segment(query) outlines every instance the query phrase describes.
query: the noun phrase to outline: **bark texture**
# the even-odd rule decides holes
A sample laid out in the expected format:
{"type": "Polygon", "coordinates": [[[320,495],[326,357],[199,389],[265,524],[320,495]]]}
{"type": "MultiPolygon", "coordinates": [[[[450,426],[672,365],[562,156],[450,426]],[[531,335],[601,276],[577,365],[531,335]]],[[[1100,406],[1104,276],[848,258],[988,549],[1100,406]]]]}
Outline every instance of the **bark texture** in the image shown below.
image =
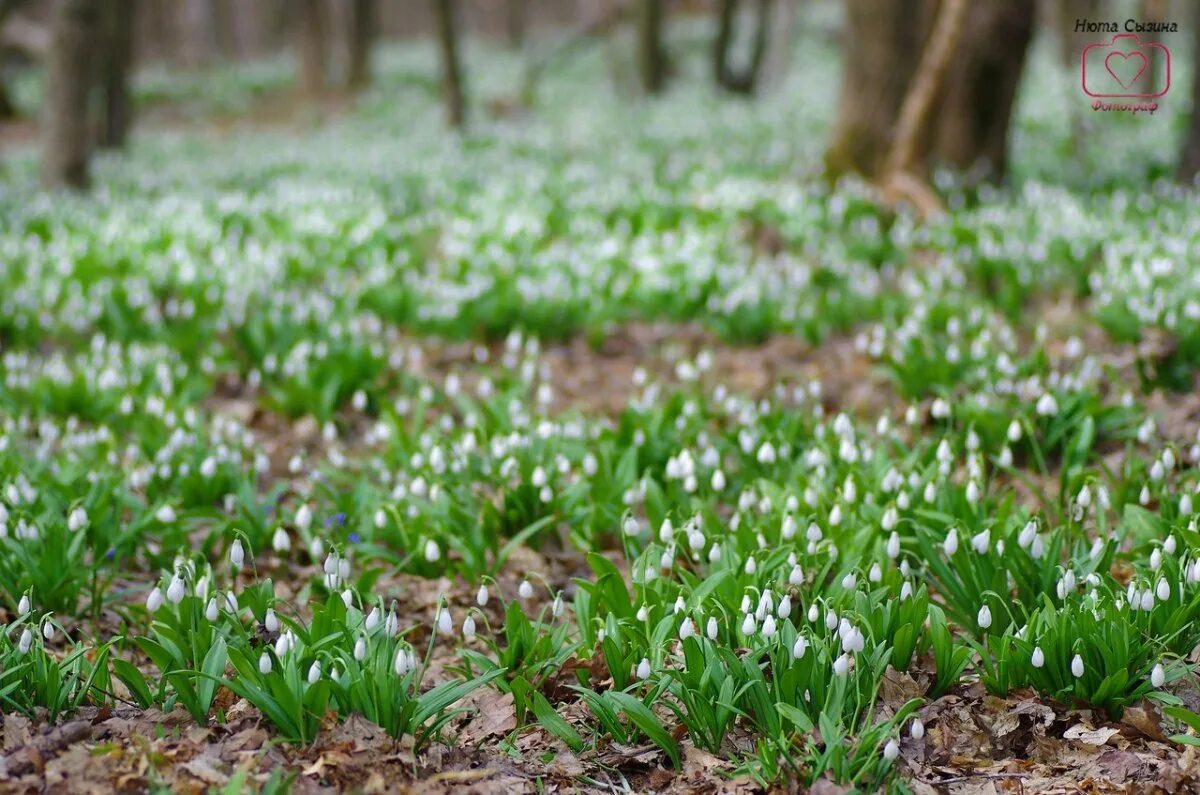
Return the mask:
{"type": "Polygon", "coordinates": [[[714,41],[713,54],[714,79],[719,86],[733,93],[752,94],[756,89],[767,49],[773,4],[771,0],[755,0],[756,19],[754,36],[747,62],[741,70],[735,69],[731,63],[730,53],[735,37],[738,0],[719,0],[717,34],[714,41]]]}
{"type": "Polygon", "coordinates": [[[459,49],[458,9],[455,0],[434,0],[434,11],[442,73],[441,86],[442,97],[448,125],[456,129],[464,128],[466,121],[465,95],[459,49]]]}
{"type": "MultiPolygon", "coordinates": [[[[1192,101],[1189,124],[1182,146],[1178,174],[1181,181],[1191,182],[1200,177],[1200,57],[1194,57],[1193,65],[1192,101]]],[[[1200,19],[1192,25],[1194,33],[1194,53],[1200,54],[1200,19]]]]}
{"type": "Polygon", "coordinates": [[[371,78],[371,67],[370,63],[371,51],[377,19],[377,11],[374,0],[352,0],[349,7],[350,14],[347,54],[348,58],[347,83],[352,90],[359,90],[369,85],[371,78]]]}
{"type": "Polygon", "coordinates": [[[297,32],[301,91],[310,96],[318,96],[324,91],[327,55],[326,38],[326,22],[322,0],[298,0],[297,32]]]}
{"type": "Polygon", "coordinates": [[[642,89],[648,94],[658,94],[665,88],[667,75],[667,60],[663,37],[664,9],[663,0],[638,0],[637,13],[637,56],[639,77],[642,89]]]}
{"type": "Polygon", "coordinates": [[[100,69],[101,125],[98,143],[103,148],[121,148],[125,146],[132,115],[132,107],[129,89],[129,78],[132,61],[137,0],[104,0],[102,65],[100,69]]]}
{"type": "Polygon", "coordinates": [[[47,84],[45,104],[44,150],[41,167],[41,180],[46,187],[84,188],[88,183],[89,136],[88,131],[88,95],[93,82],[92,67],[92,49],[98,37],[101,13],[100,0],[57,0],[52,11],[52,36],[47,67],[47,84]]]}

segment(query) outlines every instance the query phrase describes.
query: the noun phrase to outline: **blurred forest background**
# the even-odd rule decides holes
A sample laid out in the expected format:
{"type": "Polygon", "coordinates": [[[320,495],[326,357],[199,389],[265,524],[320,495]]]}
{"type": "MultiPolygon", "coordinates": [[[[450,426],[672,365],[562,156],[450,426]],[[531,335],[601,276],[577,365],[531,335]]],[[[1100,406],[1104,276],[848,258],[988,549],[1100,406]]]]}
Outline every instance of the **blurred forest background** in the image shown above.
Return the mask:
{"type": "MultiPolygon", "coordinates": [[[[39,139],[42,183],[47,186],[86,187],[89,156],[94,150],[124,148],[137,115],[168,104],[171,97],[132,89],[135,74],[195,72],[200,80],[214,80],[214,70],[238,71],[270,59],[288,62],[288,80],[257,84],[251,115],[301,103],[332,107],[372,86],[378,49],[397,40],[428,40],[436,46],[439,74],[429,76],[440,95],[446,125],[464,129],[472,114],[517,115],[533,106],[539,81],[583,52],[621,37],[629,45],[608,54],[615,83],[628,94],[656,95],[683,79],[679,41],[668,32],[675,23],[701,25],[709,81],[718,91],[745,96],[768,93],[792,67],[800,32],[799,7],[818,0],[145,0],[0,0],[0,122],[8,139],[39,139]],[[522,61],[521,78],[508,95],[473,104],[466,40],[512,49],[522,61]]],[[[879,182],[885,194],[933,212],[939,202],[922,175],[930,162],[948,166],[984,180],[1003,180],[1007,171],[1013,113],[1022,80],[1038,80],[1026,67],[1040,32],[1067,75],[1077,68],[1080,48],[1097,35],[1075,32],[1076,20],[1177,22],[1180,33],[1142,37],[1194,49],[1200,5],[1180,0],[847,0],[837,6],[833,31],[841,62],[840,90],[823,159],[824,173],[833,178],[852,171],[879,182]]],[[[1200,118],[1178,112],[1183,105],[1200,106],[1186,84],[1199,85],[1177,59],[1171,102],[1179,120],[1176,177],[1189,182],[1200,170],[1200,118]]],[[[1066,111],[1081,129],[1086,100],[1081,94],[1066,111]]]]}

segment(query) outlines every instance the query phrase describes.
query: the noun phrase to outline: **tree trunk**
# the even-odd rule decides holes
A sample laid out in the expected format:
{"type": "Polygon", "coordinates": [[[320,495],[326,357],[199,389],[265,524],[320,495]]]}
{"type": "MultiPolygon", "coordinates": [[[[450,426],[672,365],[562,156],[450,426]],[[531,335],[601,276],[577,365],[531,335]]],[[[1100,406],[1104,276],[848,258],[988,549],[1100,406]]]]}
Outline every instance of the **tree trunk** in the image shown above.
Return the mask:
{"type": "Polygon", "coordinates": [[[1179,180],[1185,182],[1194,182],[1200,175],[1200,18],[1192,24],[1194,35],[1194,46],[1193,69],[1192,102],[1188,128],[1182,147],[1178,172],[1179,180]]]}
{"type": "Polygon", "coordinates": [[[892,132],[900,107],[916,67],[928,26],[931,4],[925,0],[845,0],[845,24],[841,44],[843,62],[841,85],[833,139],[825,155],[826,172],[832,179],[848,172],[857,172],[870,177],[876,176],[890,147],[892,132]]]}
{"type": "Polygon", "coordinates": [[[937,160],[990,179],[1001,179],[1006,172],[1008,132],[1025,58],[1034,30],[1035,0],[975,0],[967,16],[961,43],[950,66],[931,137],[931,154],[937,160]]]}
{"type": "Polygon", "coordinates": [[[211,0],[212,4],[211,18],[213,25],[213,40],[220,55],[226,59],[235,57],[238,53],[237,34],[235,24],[235,11],[231,0],[211,0]]]}
{"type": "Polygon", "coordinates": [[[322,0],[298,0],[299,7],[298,12],[297,29],[300,71],[300,85],[302,92],[311,97],[319,96],[323,92],[325,80],[326,62],[325,22],[322,0]]]}
{"type": "MultiPolygon", "coordinates": [[[[185,65],[194,68],[206,66],[210,62],[214,35],[214,21],[211,0],[184,0],[181,9],[182,13],[177,22],[179,28],[178,39],[181,43],[180,52],[185,65]]],[[[163,0],[152,0],[157,3],[163,0]]]]}
{"type": "Polygon", "coordinates": [[[98,144],[103,148],[124,148],[131,119],[131,105],[129,91],[129,74],[132,61],[136,6],[135,0],[104,0],[103,38],[104,42],[99,79],[102,102],[102,122],[98,144]]]}
{"type": "Polygon", "coordinates": [[[434,10],[442,72],[441,91],[448,124],[455,129],[464,128],[466,119],[463,79],[458,46],[458,22],[456,0],[434,0],[434,10]]]}
{"type": "Polygon", "coordinates": [[[749,59],[744,70],[737,72],[729,63],[729,54],[734,38],[737,0],[720,0],[718,15],[717,35],[714,41],[713,61],[714,65],[714,77],[717,85],[733,93],[751,94],[755,91],[766,51],[772,10],[772,0],[757,0],[756,28],[749,59]]]}
{"type": "Polygon", "coordinates": [[[0,79],[0,121],[14,120],[17,116],[17,109],[11,98],[7,85],[0,79]]]}
{"type": "Polygon", "coordinates": [[[349,7],[350,17],[348,44],[348,62],[347,83],[352,90],[359,90],[367,86],[371,79],[370,59],[373,36],[377,22],[375,0],[353,0],[349,7]]]}
{"type": "Polygon", "coordinates": [[[505,24],[508,41],[511,47],[515,49],[522,49],[525,43],[526,23],[526,11],[525,0],[505,0],[505,24]]]}
{"type": "Polygon", "coordinates": [[[97,39],[100,17],[99,0],[58,0],[53,8],[52,37],[47,68],[44,149],[41,171],[42,184],[48,187],[84,188],[88,183],[88,135],[87,112],[89,89],[93,82],[91,49],[97,39]]]}
{"type": "Polygon", "coordinates": [[[637,57],[640,80],[643,90],[648,94],[655,94],[662,91],[666,82],[666,55],[662,37],[664,17],[662,0],[638,0],[637,17],[637,57]]]}
{"type": "MultiPolygon", "coordinates": [[[[975,168],[995,179],[1004,176],[1007,139],[1015,96],[1033,27],[1034,0],[974,0],[969,3],[959,45],[950,64],[941,90],[927,113],[932,123],[910,142],[916,153],[914,169],[928,157],[962,168],[975,168]]],[[[851,170],[872,178],[879,177],[896,134],[901,104],[916,74],[937,4],[931,0],[847,0],[842,87],[834,136],[825,158],[827,173],[832,179],[851,170]]]]}
{"type": "Polygon", "coordinates": [[[770,27],[770,41],[767,46],[767,60],[764,68],[766,81],[770,84],[776,84],[782,80],[791,67],[791,55],[793,47],[799,0],[781,0],[776,6],[775,18],[770,27]]]}

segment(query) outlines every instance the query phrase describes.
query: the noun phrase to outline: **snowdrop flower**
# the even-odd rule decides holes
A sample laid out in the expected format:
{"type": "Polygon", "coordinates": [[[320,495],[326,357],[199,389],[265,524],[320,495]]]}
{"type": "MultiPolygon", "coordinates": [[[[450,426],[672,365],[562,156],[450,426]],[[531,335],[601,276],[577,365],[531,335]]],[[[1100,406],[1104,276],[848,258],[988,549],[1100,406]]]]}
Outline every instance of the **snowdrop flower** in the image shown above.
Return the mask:
{"type": "Polygon", "coordinates": [[[367,645],[365,636],[360,635],[355,644],[353,654],[355,660],[360,662],[364,660],[367,654],[367,645]]]}
{"type": "Polygon", "coordinates": [[[706,629],[706,634],[709,639],[715,641],[717,637],[719,628],[718,623],[716,618],[710,616],[708,619],[706,629]]]}
{"type": "Polygon", "coordinates": [[[315,685],[319,680],[321,673],[320,663],[318,659],[312,663],[308,672],[307,680],[310,685],[315,685]]]}
{"type": "Polygon", "coordinates": [[[956,552],[958,548],[958,538],[956,530],[952,528],[948,532],[943,543],[943,549],[947,557],[953,556],[956,552]]]}
{"type": "Polygon", "coordinates": [[[1007,430],[1006,437],[1010,443],[1017,443],[1022,437],[1023,430],[1020,423],[1017,419],[1013,419],[1010,423],[1007,430]]]}
{"type": "Polygon", "coordinates": [[[164,604],[164,595],[159,587],[155,586],[149,593],[146,600],[146,608],[151,613],[155,612],[164,604]]]}
{"type": "Polygon", "coordinates": [[[628,536],[634,536],[638,534],[640,530],[639,522],[632,515],[626,517],[623,523],[623,531],[628,536]]]}
{"type": "Polygon", "coordinates": [[[981,555],[987,553],[990,543],[990,531],[986,528],[971,538],[971,544],[972,548],[976,553],[981,555]]]}
{"type": "Polygon", "coordinates": [[[1155,595],[1159,601],[1163,601],[1164,602],[1170,599],[1171,593],[1170,585],[1165,578],[1160,578],[1156,586],[1155,595]]]}
{"type": "Polygon", "coordinates": [[[367,632],[372,632],[379,626],[382,619],[381,612],[378,606],[373,606],[365,620],[365,628],[367,632]]]}
{"type": "Polygon", "coordinates": [[[181,602],[186,594],[186,587],[183,579],[177,574],[172,577],[165,596],[172,604],[177,605],[181,602]]]}
{"type": "Polygon", "coordinates": [[[268,653],[264,651],[260,656],[258,664],[258,668],[261,674],[266,675],[272,671],[273,663],[271,658],[268,653]]]}
{"type": "Polygon", "coordinates": [[[751,575],[755,574],[757,568],[755,560],[753,556],[749,556],[745,564],[744,568],[745,574],[751,575]]]}
{"type": "Polygon", "coordinates": [[[415,667],[415,659],[409,651],[403,647],[398,648],[394,659],[393,670],[397,676],[403,676],[415,667]]]}
{"type": "Polygon", "coordinates": [[[42,635],[46,641],[51,641],[54,639],[56,632],[55,626],[48,620],[42,624],[42,635]]]}
{"type": "Polygon", "coordinates": [[[777,608],[777,614],[780,619],[785,619],[791,614],[792,605],[790,595],[785,594],[780,601],[777,608]]]}
{"type": "Polygon", "coordinates": [[[681,641],[685,640],[695,634],[693,623],[691,617],[685,617],[682,622],[679,629],[679,637],[681,641]]]}
{"type": "Polygon", "coordinates": [[[741,630],[743,634],[749,636],[755,633],[757,627],[754,615],[748,612],[745,616],[741,626],[741,630]]]}
{"type": "Polygon", "coordinates": [[[1070,667],[1072,675],[1077,678],[1081,678],[1084,674],[1084,664],[1080,654],[1075,654],[1072,659],[1070,667]]]}
{"type": "Polygon", "coordinates": [[[649,678],[651,671],[649,660],[644,657],[638,664],[636,670],[636,675],[638,679],[645,680],[649,678]]]}
{"type": "Polygon", "coordinates": [[[1045,392],[1038,400],[1035,406],[1037,414],[1044,417],[1052,417],[1058,413],[1058,405],[1056,400],[1050,392],[1045,392]]]}
{"type": "Polygon", "coordinates": [[[889,739],[883,750],[883,756],[886,761],[891,762],[898,758],[900,751],[899,745],[895,739],[889,739]]]}
{"type": "Polygon", "coordinates": [[[18,652],[23,655],[28,652],[32,645],[33,637],[31,630],[27,626],[21,633],[18,644],[18,652]]]}
{"type": "Polygon", "coordinates": [[[268,608],[265,613],[264,618],[263,625],[266,630],[271,633],[276,633],[279,629],[280,623],[276,614],[273,608],[268,608]]]}
{"type": "Polygon", "coordinates": [[[427,562],[432,563],[437,562],[440,558],[441,554],[439,546],[432,538],[426,541],[424,549],[424,555],[427,562]]]}
{"type": "Polygon", "coordinates": [[[312,522],[312,509],[307,503],[303,503],[299,507],[296,512],[294,519],[294,526],[302,533],[306,532],[310,527],[312,522]]]}
{"type": "Polygon", "coordinates": [[[277,639],[274,648],[277,657],[282,657],[287,654],[291,647],[291,637],[290,632],[285,632],[277,639]]]}
{"type": "Polygon", "coordinates": [[[1165,672],[1163,666],[1160,664],[1156,664],[1151,672],[1150,681],[1153,687],[1157,688],[1161,688],[1165,681],[1165,672]]]}
{"type": "Polygon", "coordinates": [[[272,547],[276,552],[281,554],[290,550],[291,545],[289,536],[282,526],[274,531],[272,538],[272,547]]]}
{"type": "Polygon", "coordinates": [[[795,642],[792,648],[792,652],[794,659],[801,659],[806,653],[808,646],[808,642],[804,635],[798,634],[795,642]]]}
{"type": "Polygon", "coordinates": [[[727,484],[725,474],[721,469],[717,469],[712,474],[710,482],[711,488],[715,491],[719,492],[724,490],[727,484]]]}
{"type": "Polygon", "coordinates": [[[85,509],[81,506],[76,506],[70,513],[68,517],[68,529],[72,532],[78,532],[88,526],[88,517],[85,509]]]}
{"type": "Polygon", "coordinates": [[[523,580],[518,587],[518,596],[525,601],[533,596],[533,585],[527,580],[523,580]]]}
{"type": "Polygon", "coordinates": [[[219,616],[219,610],[216,598],[212,597],[207,602],[205,610],[205,618],[211,623],[216,621],[219,616]]]}
{"type": "Polygon", "coordinates": [[[1031,663],[1032,667],[1039,669],[1043,667],[1045,662],[1044,654],[1040,646],[1034,648],[1031,657],[1031,663]]]}
{"type": "Polygon", "coordinates": [[[384,622],[384,633],[389,637],[395,637],[399,632],[399,621],[397,617],[394,608],[388,612],[384,622]]]}
{"type": "Polygon", "coordinates": [[[235,569],[241,569],[244,563],[245,557],[245,552],[240,538],[235,538],[231,545],[229,555],[230,560],[235,569]]]}
{"type": "Polygon", "coordinates": [[[934,400],[931,406],[930,411],[931,416],[936,419],[945,419],[949,417],[951,412],[949,403],[943,398],[938,397],[934,400]]]}
{"type": "Polygon", "coordinates": [[[485,584],[481,584],[476,595],[476,602],[479,607],[483,607],[487,605],[489,600],[489,592],[485,584]]]}
{"type": "Polygon", "coordinates": [[[443,607],[439,609],[437,620],[437,625],[440,632],[446,635],[450,634],[453,630],[452,615],[447,607],[443,607]]]}
{"type": "Polygon", "coordinates": [[[776,459],[776,452],[774,446],[768,441],[764,441],[758,450],[756,457],[759,464],[768,465],[775,463],[776,459]]]}
{"type": "Polygon", "coordinates": [[[155,512],[155,517],[157,521],[163,524],[170,524],[176,521],[176,515],[172,507],[168,504],[164,504],[155,512]]]}
{"type": "Polygon", "coordinates": [[[900,553],[900,540],[899,536],[896,532],[892,532],[887,543],[886,552],[889,558],[894,559],[898,557],[900,553]]]}
{"type": "Polygon", "coordinates": [[[1163,544],[1163,550],[1169,555],[1174,555],[1177,549],[1177,542],[1174,535],[1169,535],[1163,544]]]}
{"type": "Polygon", "coordinates": [[[554,618],[560,618],[564,612],[564,604],[561,593],[556,594],[551,606],[551,612],[554,618]]]}
{"type": "Polygon", "coordinates": [[[768,614],[764,620],[762,626],[762,633],[764,637],[770,638],[774,636],[777,631],[776,622],[774,616],[768,614]]]}
{"type": "Polygon", "coordinates": [[[980,488],[977,482],[973,479],[968,482],[965,492],[965,496],[969,504],[974,505],[979,501],[980,495],[980,488]]]}
{"type": "Polygon", "coordinates": [[[32,611],[31,602],[28,594],[23,594],[18,605],[18,615],[24,615],[32,611]]]}
{"type": "Polygon", "coordinates": [[[827,629],[831,631],[838,627],[838,615],[832,610],[828,610],[825,615],[825,624],[827,629]]]}
{"type": "Polygon", "coordinates": [[[472,616],[468,615],[465,619],[462,626],[462,633],[464,640],[468,641],[475,637],[476,631],[476,624],[472,616]]]}
{"type": "Polygon", "coordinates": [[[923,738],[925,733],[925,728],[923,723],[919,717],[913,719],[913,721],[910,727],[910,737],[915,740],[919,740],[923,738]]]}
{"type": "Polygon", "coordinates": [[[977,616],[977,623],[981,629],[988,629],[992,623],[992,615],[989,607],[985,604],[980,609],[977,616]]]}
{"type": "Polygon", "coordinates": [[[833,673],[838,676],[843,676],[848,673],[850,665],[850,658],[848,654],[844,653],[836,658],[833,664],[833,673]]]}

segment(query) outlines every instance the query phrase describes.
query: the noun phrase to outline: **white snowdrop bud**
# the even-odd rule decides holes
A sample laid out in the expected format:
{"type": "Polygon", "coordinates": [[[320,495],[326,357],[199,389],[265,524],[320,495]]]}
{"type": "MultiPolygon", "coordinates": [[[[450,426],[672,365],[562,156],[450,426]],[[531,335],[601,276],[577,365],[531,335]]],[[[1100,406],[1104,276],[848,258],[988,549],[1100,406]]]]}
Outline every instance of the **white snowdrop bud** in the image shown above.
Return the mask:
{"type": "Polygon", "coordinates": [[[479,607],[483,607],[487,605],[489,600],[489,592],[485,584],[481,584],[476,595],[476,602],[479,607]]]}
{"type": "Polygon", "coordinates": [[[788,541],[792,539],[796,534],[798,528],[798,524],[794,516],[789,513],[784,517],[781,528],[781,536],[783,540],[788,541]]]}
{"type": "Polygon", "coordinates": [[[758,449],[756,457],[758,462],[765,465],[773,464],[776,459],[776,454],[774,446],[768,441],[764,441],[762,445],[758,449]]]}
{"type": "Polygon", "coordinates": [[[165,598],[173,604],[178,605],[183,599],[186,594],[186,587],[183,579],[177,574],[172,577],[168,587],[165,598]]]}
{"type": "Polygon", "coordinates": [[[809,622],[816,622],[819,617],[819,613],[817,605],[814,603],[810,605],[810,606],[807,612],[807,618],[809,622]]]}
{"type": "Polygon", "coordinates": [[[387,513],[381,508],[375,511],[373,519],[374,525],[377,529],[381,529],[385,527],[387,522],[387,513]]]}
{"type": "Polygon", "coordinates": [[[518,587],[518,596],[522,599],[527,600],[533,596],[533,585],[527,580],[523,580],[518,587]]]}
{"type": "Polygon", "coordinates": [[[564,603],[561,594],[556,594],[551,606],[551,613],[554,618],[560,618],[564,612],[564,603]]]}
{"type": "Polygon", "coordinates": [[[1148,487],[1144,485],[1140,492],[1139,497],[1139,504],[1144,506],[1148,504],[1151,498],[1151,494],[1148,487]]]}
{"type": "Polygon", "coordinates": [[[719,628],[718,623],[716,618],[710,616],[708,619],[706,629],[706,634],[709,639],[715,641],[717,637],[719,628]]]}
{"type": "Polygon", "coordinates": [[[651,671],[649,660],[643,657],[637,666],[636,673],[637,678],[641,680],[645,680],[649,678],[651,671]]]}
{"type": "Polygon", "coordinates": [[[1140,606],[1143,611],[1152,611],[1154,604],[1154,593],[1148,588],[1141,592],[1140,601],[1140,606]]]}
{"type": "Polygon", "coordinates": [[[1018,545],[1023,549],[1029,547],[1036,536],[1037,530],[1037,525],[1033,520],[1029,520],[1024,526],[1018,536],[1018,545]]]}
{"type": "Polygon", "coordinates": [[[744,568],[745,574],[752,575],[756,573],[756,564],[753,555],[747,559],[744,568]]]}
{"type": "Polygon", "coordinates": [[[272,538],[272,547],[276,552],[281,554],[290,550],[291,545],[289,536],[283,527],[278,527],[274,532],[272,538]]]}
{"type": "Polygon", "coordinates": [[[355,644],[353,654],[355,660],[360,662],[364,660],[367,654],[367,645],[365,637],[360,635],[355,644]]]}
{"type": "Polygon", "coordinates": [[[399,632],[399,621],[394,609],[389,611],[384,621],[384,633],[390,637],[395,637],[399,632]]]}
{"type": "Polygon", "coordinates": [[[1031,663],[1032,667],[1039,669],[1043,667],[1045,662],[1044,654],[1040,646],[1036,646],[1031,655],[1031,663]]]}
{"type": "Polygon", "coordinates": [[[1171,593],[1170,585],[1165,578],[1160,578],[1156,586],[1155,595],[1159,601],[1163,601],[1164,602],[1170,599],[1171,593]]]}
{"type": "Polygon", "coordinates": [[[443,634],[450,634],[453,630],[452,617],[448,608],[444,607],[439,609],[437,620],[438,629],[443,634]]]}
{"type": "Polygon", "coordinates": [[[268,608],[265,613],[264,618],[263,625],[266,630],[271,633],[279,631],[280,623],[276,614],[273,608],[268,608]]]}
{"type": "Polygon", "coordinates": [[[990,531],[986,528],[971,538],[971,544],[972,548],[976,553],[981,555],[987,553],[990,543],[990,531]]]}
{"type": "Polygon", "coordinates": [[[305,532],[310,528],[312,521],[312,508],[306,503],[300,505],[296,512],[294,519],[294,525],[301,533],[305,532]]]}
{"type": "Polygon", "coordinates": [[[32,610],[31,601],[28,594],[23,594],[18,605],[18,614],[23,615],[28,614],[32,610]]]}
{"type": "Polygon", "coordinates": [[[911,597],[913,593],[912,583],[907,580],[903,582],[901,589],[900,596],[901,601],[911,597]]]}
{"type": "Polygon", "coordinates": [[[319,681],[321,674],[320,661],[314,661],[310,667],[307,677],[307,680],[310,685],[314,685],[319,681]]]}
{"type": "Polygon", "coordinates": [[[155,517],[157,521],[163,524],[170,524],[176,521],[176,515],[172,507],[168,504],[164,504],[155,512],[155,517]]]}
{"type": "Polygon", "coordinates": [[[72,532],[79,532],[88,526],[88,517],[85,509],[81,506],[76,506],[70,513],[68,517],[68,529],[72,532]]]}
{"type": "Polygon", "coordinates": [[[51,641],[54,639],[56,632],[55,626],[49,621],[45,621],[42,625],[42,632],[43,638],[47,641],[51,641]]]}
{"type": "Polygon", "coordinates": [[[1078,678],[1082,677],[1084,674],[1084,664],[1080,654],[1075,654],[1070,664],[1072,675],[1078,678]]]}
{"type": "Polygon", "coordinates": [[[266,675],[272,671],[273,665],[272,659],[267,652],[263,652],[260,656],[258,664],[258,668],[261,674],[266,675]]]}
{"type": "Polygon", "coordinates": [[[476,631],[476,624],[472,616],[468,615],[465,619],[462,626],[462,634],[465,640],[469,640],[475,637],[476,631]]]}
{"type": "Polygon", "coordinates": [[[432,538],[426,541],[424,549],[424,554],[426,561],[432,563],[437,561],[440,559],[441,553],[439,546],[432,538]]]}
{"type": "Polygon", "coordinates": [[[977,616],[977,622],[981,629],[988,629],[992,623],[992,615],[989,607],[985,604],[980,609],[977,616]]]}
{"type": "Polygon", "coordinates": [[[1035,409],[1038,415],[1045,417],[1051,417],[1058,413],[1058,405],[1056,400],[1052,394],[1047,392],[1040,397],[1035,405],[1035,409]]]}
{"type": "Polygon", "coordinates": [[[219,616],[219,610],[217,601],[215,597],[211,597],[207,602],[205,610],[205,618],[211,623],[216,621],[219,616]]]}
{"type": "Polygon", "coordinates": [[[794,659],[801,659],[805,654],[808,647],[808,643],[806,637],[801,634],[797,636],[792,648],[792,652],[794,659]]]}
{"type": "Polygon", "coordinates": [[[899,745],[895,739],[889,739],[883,750],[883,758],[889,762],[892,762],[898,758],[900,751],[899,745]]]}
{"type": "Polygon", "coordinates": [[[164,604],[164,595],[159,587],[155,586],[149,593],[146,600],[146,607],[151,614],[155,612],[164,604]]]}
{"type": "Polygon", "coordinates": [[[291,638],[290,633],[285,632],[277,639],[274,648],[277,656],[281,657],[287,654],[291,647],[291,638]]]}
{"type": "Polygon", "coordinates": [[[894,559],[899,556],[901,547],[899,535],[895,532],[892,532],[887,543],[886,552],[889,558],[894,559]]]}
{"type": "Polygon", "coordinates": [[[631,515],[626,517],[623,524],[623,531],[628,536],[634,536],[638,534],[640,530],[639,524],[636,518],[631,515]]]}
{"type": "Polygon", "coordinates": [[[953,556],[956,552],[958,548],[958,538],[956,530],[952,528],[948,532],[943,543],[943,549],[947,557],[953,556]]]}
{"type": "Polygon", "coordinates": [[[741,630],[743,634],[748,636],[754,634],[757,628],[754,614],[746,613],[741,626],[741,630]]]}
{"type": "Polygon", "coordinates": [[[1007,430],[1006,437],[1010,443],[1017,443],[1022,437],[1022,427],[1019,421],[1014,418],[1010,423],[1007,430]]]}
{"type": "Polygon", "coordinates": [[[695,634],[694,626],[691,617],[685,617],[681,623],[679,630],[679,637],[681,641],[685,640],[695,634]]]}
{"type": "Polygon", "coordinates": [[[32,631],[27,627],[23,629],[18,642],[18,652],[23,655],[27,653],[31,647],[33,639],[32,631]]]}
{"type": "Polygon", "coordinates": [[[850,665],[850,656],[844,653],[836,658],[832,666],[834,674],[838,676],[843,676],[848,673],[850,665]]]}
{"type": "Polygon", "coordinates": [[[673,612],[677,614],[684,612],[686,608],[686,603],[682,596],[678,596],[674,604],[673,612]]]}
{"type": "Polygon", "coordinates": [[[1091,505],[1091,491],[1088,485],[1086,483],[1079,491],[1076,497],[1076,501],[1079,506],[1086,508],[1091,505]]]}
{"type": "Polygon", "coordinates": [[[945,399],[939,397],[934,400],[931,406],[930,411],[931,416],[936,419],[944,419],[950,417],[950,405],[945,399]]]}
{"type": "Polygon", "coordinates": [[[1169,535],[1163,544],[1163,550],[1169,555],[1174,555],[1177,550],[1177,542],[1174,535],[1169,535]]]}
{"type": "Polygon", "coordinates": [[[931,481],[926,484],[923,493],[923,498],[926,503],[932,503],[936,500],[937,492],[934,483],[931,481]]]}
{"type": "Polygon", "coordinates": [[[840,504],[835,504],[829,514],[828,521],[831,527],[836,527],[840,525],[843,517],[841,506],[840,504]]]}
{"type": "Polygon", "coordinates": [[[913,719],[913,721],[910,727],[910,737],[915,740],[919,740],[923,738],[925,733],[925,726],[919,717],[913,719]]]}
{"type": "Polygon", "coordinates": [[[768,614],[765,618],[762,625],[762,632],[763,636],[768,638],[772,637],[776,634],[777,630],[776,622],[774,616],[768,614]]]}
{"type": "Polygon", "coordinates": [[[850,572],[843,577],[841,583],[842,587],[847,590],[853,590],[856,586],[857,582],[857,578],[854,572],[850,572]]]}
{"type": "Polygon", "coordinates": [[[1193,511],[1191,494],[1184,493],[1179,500],[1179,511],[1182,516],[1190,516],[1193,511]]]}
{"type": "Polygon", "coordinates": [[[803,583],[804,579],[803,571],[799,564],[795,564],[791,569],[788,580],[791,585],[799,585],[803,583]]]}
{"type": "Polygon", "coordinates": [[[975,480],[970,480],[967,485],[965,492],[965,496],[969,504],[975,505],[979,501],[980,495],[980,488],[978,484],[975,480]]]}
{"type": "Polygon", "coordinates": [[[1163,666],[1160,664],[1156,664],[1151,672],[1150,681],[1153,687],[1157,688],[1161,688],[1165,681],[1165,672],[1163,666]]]}
{"type": "Polygon", "coordinates": [[[777,614],[780,619],[785,619],[791,614],[792,604],[790,595],[785,594],[781,599],[778,605],[777,614]]]}
{"type": "Polygon", "coordinates": [[[230,547],[229,557],[232,564],[236,569],[241,569],[244,563],[245,557],[245,552],[241,540],[235,537],[230,547]]]}
{"type": "Polygon", "coordinates": [[[719,543],[714,543],[710,549],[708,555],[708,560],[712,563],[716,563],[721,559],[722,551],[719,543]]]}
{"type": "Polygon", "coordinates": [[[1149,565],[1152,570],[1156,571],[1162,566],[1162,553],[1160,549],[1156,548],[1151,553],[1149,561],[1149,565]]]}
{"type": "Polygon", "coordinates": [[[710,481],[711,488],[715,491],[719,492],[725,490],[727,483],[725,473],[720,469],[716,469],[712,474],[710,481]]]}
{"type": "Polygon", "coordinates": [[[378,606],[374,606],[367,615],[365,621],[365,628],[367,632],[373,632],[380,624],[382,620],[382,614],[378,606]]]}
{"type": "Polygon", "coordinates": [[[838,615],[832,610],[828,610],[825,615],[825,624],[827,629],[831,631],[838,627],[838,615]]]}

